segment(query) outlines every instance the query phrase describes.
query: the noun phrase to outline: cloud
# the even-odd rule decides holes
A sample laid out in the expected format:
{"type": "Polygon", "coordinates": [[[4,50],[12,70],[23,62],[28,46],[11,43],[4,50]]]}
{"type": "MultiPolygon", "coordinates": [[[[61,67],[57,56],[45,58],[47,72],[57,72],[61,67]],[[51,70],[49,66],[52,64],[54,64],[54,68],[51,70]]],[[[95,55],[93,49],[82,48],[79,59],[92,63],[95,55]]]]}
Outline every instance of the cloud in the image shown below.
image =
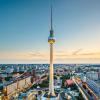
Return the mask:
{"type": "Polygon", "coordinates": [[[87,61],[92,62],[99,62],[100,60],[100,52],[94,52],[96,51],[92,52],[87,51],[89,52],[87,52],[82,49],[79,49],[77,50],[73,52],[74,51],[66,52],[62,52],[61,54],[61,51],[59,55],[59,53],[54,56],[56,57],[54,57],[56,61],[60,62],[59,61],[61,62],[66,61],[64,62],[69,62],[67,61],[72,62],[70,61],[75,62],[75,61],[78,62],[89,62],[87,61]]]}
{"type": "MultiPolygon", "coordinates": [[[[60,51],[60,52],[58,51],[54,52],[54,62],[72,62],[70,61],[74,62],[77,61],[75,62],[80,62],[84,61],[85,62],[89,61],[94,62],[98,61],[99,63],[100,59],[100,52],[97,52],[93,51],[95,52],[91,52],[87,51],[89,52],[82,50],[84,49],[78,49],[73,52],[73,51],[68,52],[70,51],[60,51]]],[[[30,52],[8,52],[0,53],[0,61],[17,61],[22,62],[20,61],[25,62],[49,62],[49,52],[41,51],[32,51],[30,52]]]]}
{"type": "Polygon", "coordinates": [[[80,55],[87,55],[85,56],[92,55],[90,56],[95,55],[100,55],[100,52],[89,52],[85,53],[81,53],[80,55]]]}
{"type": "Polygon", "coordinates": [[[84,49],[79,48],[81,49],[75,50],[77,51],[72,52],[72,55],[77,55],[84,49]]]}
{"type": "Polygon", "coordinates": [[[81,49],[76,49],[78,50],[67,52],[69,51],[65,52],[67,51],[62,51],[61,53],[61,50],[59,54],[59,52],[54,55],[57,57],[67,57],[78,56],[79,54],[83,49],[79,48],[81,49]]]}
{"type": "Polygon", "coordinates": [[[30,51],[29,56],[34,57],[41,57],[45,56],[41,53],[37,51],[35,52],[31,52],[30,51]]]}

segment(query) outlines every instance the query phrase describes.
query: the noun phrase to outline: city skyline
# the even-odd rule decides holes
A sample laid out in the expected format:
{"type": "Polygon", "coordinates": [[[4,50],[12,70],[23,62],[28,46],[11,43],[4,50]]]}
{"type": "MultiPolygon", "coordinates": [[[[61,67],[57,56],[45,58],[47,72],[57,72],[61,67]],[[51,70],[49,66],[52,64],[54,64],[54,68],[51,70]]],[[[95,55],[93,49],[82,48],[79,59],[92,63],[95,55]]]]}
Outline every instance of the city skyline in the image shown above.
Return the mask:
{"type": "MultiPolygon", "coordinates": [[[[42,2],[39,0],[29,0],[31,1],[23,0],[1,0],[0,3],[0,28],[1,26],[0,33],[0,63],[49,63],[49,46],[48,48],[47,38],[49,34],[50,26],[50,1],[43,0],[42,2]]],[[[69,1],[65,0],[53,0],[53,7],[54,11],[53,16],[54,32],[56,36],[56,40],[57,42],[55,46],[54,55],[54,63],[99,63],[100,59],[100,48],[98,45],[100,41],[99,36],[100,38],[100,31],[99,26],[100,28],[100,14],[99,12],[100,8],[99,3],[100,5],[100,1],[98,0],[97,1],[91,0],[86,1],[86,0],[82,1],[76,0],[69,1]]]]}

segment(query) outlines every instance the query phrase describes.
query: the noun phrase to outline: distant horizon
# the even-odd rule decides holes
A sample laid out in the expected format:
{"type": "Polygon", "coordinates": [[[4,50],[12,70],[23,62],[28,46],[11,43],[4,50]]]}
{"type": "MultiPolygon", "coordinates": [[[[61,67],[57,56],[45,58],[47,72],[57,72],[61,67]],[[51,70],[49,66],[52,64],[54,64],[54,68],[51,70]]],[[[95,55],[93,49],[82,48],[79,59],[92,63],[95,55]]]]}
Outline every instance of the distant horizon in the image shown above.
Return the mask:
{"type": "MultiPolygon", "coordinates": [[[[49,48],[48,39],[50,28],[50,2],[51,0],[46,1],[46,0],[34,0],[0,0],[0,63],[31,63],[49,63],[49,48]]],[[[56,40],[56,42],[54,46],[54,63],[100,63],[100,45],[99,47],[100,39],[100,0],[52,0],[53,8],[53,27],[54,33],[56,40]]]]}
{"type": "MultiPolygon", "coordinates": [[[[58,64],[64,64],[68,65],[66,64],[71,65],[72,64],[72,65],[76,64],[77,65],[100,65],[100,63],[53,63],[55,64],[53,65],[58,64]]],[[[6,64],[11,65],[20,65],[18,64],[22,65],[26,65],[37,64],[35,65],[42,64],[50,64],[48,63],[9,63],[1,64],[0,62],[0,65],[8,65],[6,64]]]]}

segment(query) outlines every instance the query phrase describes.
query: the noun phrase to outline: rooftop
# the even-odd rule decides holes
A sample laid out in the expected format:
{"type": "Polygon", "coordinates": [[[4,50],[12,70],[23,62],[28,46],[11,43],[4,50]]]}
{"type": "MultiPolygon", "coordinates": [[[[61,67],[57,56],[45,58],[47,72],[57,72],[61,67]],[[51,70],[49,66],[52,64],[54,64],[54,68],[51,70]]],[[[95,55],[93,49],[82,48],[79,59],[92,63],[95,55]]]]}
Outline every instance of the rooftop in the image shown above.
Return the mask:
{"type": "Polygon", "coordinates": [[[95,81],[98,86],[100,87],[100,80],[96,80],[98,81],[95,81]]]}

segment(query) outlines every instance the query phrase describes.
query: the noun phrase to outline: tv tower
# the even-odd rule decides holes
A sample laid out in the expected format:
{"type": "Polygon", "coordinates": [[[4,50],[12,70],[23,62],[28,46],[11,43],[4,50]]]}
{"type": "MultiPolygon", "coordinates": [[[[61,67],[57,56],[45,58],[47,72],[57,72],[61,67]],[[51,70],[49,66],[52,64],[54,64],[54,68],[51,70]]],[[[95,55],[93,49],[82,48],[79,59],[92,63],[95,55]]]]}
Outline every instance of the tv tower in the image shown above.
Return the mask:
{"type": "Polygon", "coordinates": [[[50,45],[50,67],[49,71],[50,69],[49,75],[50,73],[49,78],[49,94],[47,95],[54,96],[55,96],[54,87],[54,74],[53,61],[53,45],[55,42],[54,35],[53,26],[52,13],[52,3],[51,6],[51,25],[50,34],[48,38],[48,42],[50,45]]]}

